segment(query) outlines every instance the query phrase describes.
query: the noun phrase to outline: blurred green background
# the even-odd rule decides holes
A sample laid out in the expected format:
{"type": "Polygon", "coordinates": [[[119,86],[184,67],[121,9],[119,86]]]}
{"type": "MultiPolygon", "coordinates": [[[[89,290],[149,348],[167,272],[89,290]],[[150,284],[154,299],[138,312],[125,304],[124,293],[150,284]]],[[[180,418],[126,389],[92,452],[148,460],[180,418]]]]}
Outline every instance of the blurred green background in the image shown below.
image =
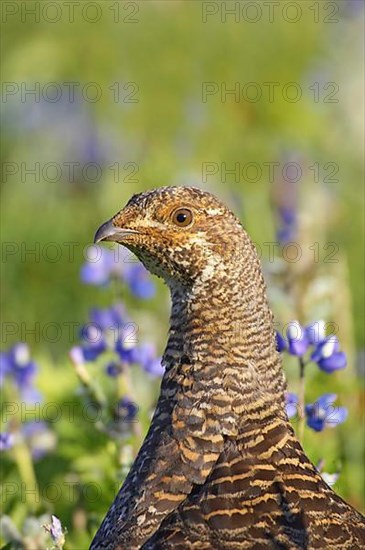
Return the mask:
{"type": "MultiPolygon", "coordinates": [[[[150,1],[138,2],[74,2],[72,10],[66,2],[3,2],[2,7],[2,294],[2,349],[26,340],[40,366],[39,385],[47,400],[61,402],[77,398],[78,381],[66,354],[78,340],[78,329],[86,320],[90,307],[111,305],[115,291],[81,284],[79,272],[96,228],[124,205],[131,194],[159,185],[197,185],[218,194],[238,214],[255,242],[260,246],[275,315],[280,324],[298,318],[302,323],[321,318],[336,323],[342,347],[350,357],[347,370],[331,376],[309,371],[308,394],[312,400],[325,391],[337,392],[351,413],[345,425],[321,434],[308,433],[304,446],[314,461],[325,456],[329,470],[343,469],[336,490],[363,511],[363,370],[361,364],[364,356],[363,231],[363,47],[364,13],[362,1],[316,2],[280,2],[273,13],[266,2],[150,1]],[[277,265],[286,259],[276,249],[277,262],[270,262],[268,242],[276,242],[275,187],[281,185],[288,161],[301,168],[301,177],[294,183],[298,193],[298,241],[302,247],[302,258],[290,267],[299,282],[295,299],[277,284],[277,265]],[[326,243],[335,243],[336,264],[327,261],[326,243]],[[319,254],[313,268],[314,242],[319,254]],[[55,332],[42,329],[55,322],[55,332]],[[268,165],[276,167],[273,178],[268,165]]],[[[65,498],[42,502],[39,509],[56,512],[68,528],[69,548],[86,548],[90,534],[111,502],[116,485],[114,444],[87,422],[69,423],[64,418],[53,426],[58,438],[57,449],[35,466],[40,485],[50,480],[76,479],[83,484],[97,479],[109,489],[95,503],[81,497],[76,505],[65,498]]],[[[122,297],[139,329],[140,339],[154,342],[162,353],[167,331],[169,301],[166,289],[159,280],[157,296],[144,302],[125,292],[122,297]]],[[[142,434],[146,427],[159,384],[135,376],[135,400],[141,402],[142,434]]],[[[6,501],[5,511],[20,525],[28,513],[27,502],[6,501]]],[[[20,479],[11,459],[6,467],[6,480],[20,479]]],[[[297,366],[288,362],[287,372],[295,390],[297,366]]]]}

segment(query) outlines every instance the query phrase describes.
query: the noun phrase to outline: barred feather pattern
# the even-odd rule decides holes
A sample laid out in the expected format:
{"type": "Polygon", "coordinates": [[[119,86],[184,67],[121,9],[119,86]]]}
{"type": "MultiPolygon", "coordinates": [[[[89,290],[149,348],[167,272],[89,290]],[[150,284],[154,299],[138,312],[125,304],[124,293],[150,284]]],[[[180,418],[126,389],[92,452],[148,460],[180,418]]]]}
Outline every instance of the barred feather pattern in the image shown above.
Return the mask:
{"type": "Polygon", "coordinates": [[[265,285],[255,247],[237,218],[213,195],[191,187],[163,187],[132,197],[125,208],[112,219],[114,227],[133,229],[136,233],[119,241],[133,251],[151,272],[164,278],[170,289],[172,301],[169,336],[163,359],[165,369],[160,396],[150,428],[134,464],[91,545],[91,550],[142,550],[195,549],[204,550],[327,549],[355,550],[365,547],[365,522],[361,514],[346,503],[325,483],[302,449],[286,416],[284,395],[285,385],[280,356],[277,352],[272,314],[267,301],[265,285]],[[190,208],[194,214],[194,223],[188,228],[173,227],[170,214],[178,207],[190,208]]]}

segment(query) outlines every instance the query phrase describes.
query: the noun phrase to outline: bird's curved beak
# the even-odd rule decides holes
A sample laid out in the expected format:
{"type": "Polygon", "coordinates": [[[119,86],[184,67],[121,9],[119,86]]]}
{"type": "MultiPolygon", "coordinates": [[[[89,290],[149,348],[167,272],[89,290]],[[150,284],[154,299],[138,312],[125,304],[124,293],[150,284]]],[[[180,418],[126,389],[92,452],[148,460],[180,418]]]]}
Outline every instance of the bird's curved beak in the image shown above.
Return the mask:
{"type": "Polygon", "coordinates": [[[125,229],[118,227],[113,224],[113,218],[100,226],[96,232],[94,238],[94,243],[96,244],[102,241],[106,241],[123,242],[123,238],[129,235],[138,233],[137,231],[130,229],[125,229]]]}

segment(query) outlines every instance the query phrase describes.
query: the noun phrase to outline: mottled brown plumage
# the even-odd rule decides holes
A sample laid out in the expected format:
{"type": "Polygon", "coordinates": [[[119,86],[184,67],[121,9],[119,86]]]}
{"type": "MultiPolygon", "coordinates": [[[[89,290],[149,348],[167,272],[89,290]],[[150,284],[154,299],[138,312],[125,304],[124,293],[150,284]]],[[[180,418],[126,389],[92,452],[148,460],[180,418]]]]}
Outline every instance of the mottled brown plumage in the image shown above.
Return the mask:
{"type": "Polygon", "coordinates": [[[96,240],[113,240],[122,243],[135,253],[150,271],[164,278],[170,288],[172,303],[169,337],[163,360],[166,370],[161,387],[161,393],[148,434],[128,476],[93,541],[91,550],[176,549],[258,550],[273,549],[359,549],[365,547],[365,519],[329,488],[304,453],[286,417],[284,403],[285,384],[279,355],[276,350],[272,314],[269,308],[259,260],[254,246],[237,218],[212,195],[191,187],[164,187],[133,196],[124,209],[98,231],[96,240]],[[192,212],[192,221],[185,212],[192,212]]]}

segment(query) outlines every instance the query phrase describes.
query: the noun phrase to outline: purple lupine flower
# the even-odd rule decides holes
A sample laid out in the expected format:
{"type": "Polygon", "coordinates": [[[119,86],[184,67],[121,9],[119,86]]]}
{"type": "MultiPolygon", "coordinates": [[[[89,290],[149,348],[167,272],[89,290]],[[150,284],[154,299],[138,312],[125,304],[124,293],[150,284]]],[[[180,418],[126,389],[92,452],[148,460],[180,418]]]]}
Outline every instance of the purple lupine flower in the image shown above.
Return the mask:
{"type": "Polygon", "coordinates": [[[138,350],[137,345],[138,341],[137,336],[138,327],[135,323],[129,322],[124,324],[121,328],[119,332],[118,339],[115,346],[115,350],[118,354],[121,360],[126,363],[131,364],[138,362],[138,350]]]}
{"type": "Polygon", "coordinates": [[[93,324],[87,324],[82,329],[82,338],[84,342],[81,347],[85,362],[86,361],[93,361],[107,349],[107,346],[104,333],[100,329],[97,325],[93,324]]]}
{"type": "Polygon", "coordinates": [[[123,370],[120,364],[115,362],[110,362],[112,363],[108,363],[105,368],[106,374],[107,374],[111,377],[116,377],[120,375],[123,371],[123,370]]]}
{"type": "Polygon", "coordinates": [[[8,450],[13,447],[14,442],[14,438],[13,434],[7,432],[4,432],[0,433],[0,451],[4,451],[8,450]]]}
{"type": "Polygon", "coordinates": [[[150,343],[145,343],[137,348],[136,352],[136,356],[137,361],[147,373],[154,377],[160,377],[164,374],[164,369],[161,363],[161,357],[156,355],[156,349],[154,345],[150,343]]]}
{"type": "Polygon", "coordinates": [[[277,331],[276,332],[276,347],[277,351],[281,353],[282,352],[287,349],[287,343],[284,337],[277,331]]]}
{"type": "Polygon", "coordinates": [[[298,321],[292,321],[289,325],[286,333],[288,341],[288,350],[290,354],[297,356],[303,356],[306,352],[309,346],[309,342],[305,331],[298,321]]]}
{"type": "Polygon", "coordinates": [[[36,460],[40,459],[48,453],[54,450],[56,443],[56,435],[51,431],[46,423],[42,421],[30,421],[22,425],[22,432],[24,437],[30,447],[32,456],[36,460]]]}
{"type": "Polygon", "coordinates": [[[326,337],[325,328],[325,320],[319,320],[311,323],[305,326],[305,330],[308,341],[310,345],[318,345],[324,341],[326,337]]]}
{"type": "Polygon", "coordinates": [[[317,362],[323,357],[322,352],[324,348],[325,356],[329,356],[333,353],[339,351],[340,347],[339,342],[336,336],[332,335],[327,337],[315,347],[310,357],[312,361],[317,362]]]}
{"type": "Polygon", "coordinates": [[[160,357],[156,357],[156,358],[151,360],[143,366],[145,371],[151,376],[154,377],[162,377],[164,373],[164,369],[161,362],[162,358],[160,357]]]}
{"type": "Polygon", "coordinates": [[[0,386],[2,386],[4,382],[5,377],[11,373],[12,368],[10,359],[8,353],[4,352],[0,352],[0,386]]]}
{"type": "Polygon", "coordinates": [[[277,231],[277,238],[280,243],[284,245],[294,240],[297,232],[297,213],[294,208],[286,207],[279,207],[277,211],[280,225],[277,231]]]}
{"type": "Polygon", "coordinates": [[[50,533],[53,541],[59,546],[61,541],[64,537],[62,526],[61,522],[56,516],[52,515],[51,518],[52,521],[50,529],[50,533]]]}
{"type": "Polygon", "coordinates": [[[86,284],[99,285],[103,286],[109,283],[115,262],[115,259],[113,251],[102,247],[97,247],[100,251],[94,261],[90,260],[86,261],[81,268],[80,276],[82,281],[86,284]]]}
{"type": "Polygon", "coordinates": [[[84,341],[82,348],[85,361],[93,361],[106,350],[115,350],[127,321],[125,310],[120,303],[109,308],[102,309],[98,308],[92,309],[90,313],[90,323],[86,324],[81,331],[81,335],[84,341]]]}
{"type": "Polygon", "coordinates": [[[296,417],[298,414],[298,408],[299,400],[296,394],[295,394],[291,392],[287,392],[285,398],[286,403],[285,408],[286,406],[286,412],[289,419],[292,418],[296,417]]]}
{"type": "Polygon", "coordinates": [[[19,388],[29,385],[33,382],[37,369],[36,365],[30,358],[30,354],[29,349],[27,344],[21,342],[16,344],[10,349],[9,353],[9,357],[12,369],[12,373],[19,388]]]}
{"type": "Polygon", "coordinates": [[[129,364],[133,364],[138,362],[138,350],[137,346],[131,344],[125,341],[125,340],[122,336],[117,342],[115,346],[115,350],[119,356],[122,362],[129,364]]]}
{"type": "Polygon", "coordinates": [[[1,355],[0,367],[1,373],[0,377],[2,383],[6,375],[7,376],[11,376],[15,382],[20,394],[21,399],[25,402],[30,403],[40,402],[42,399],[42,395],[34,386],[35,377],[37,372],[37,366],[35,362],[31,360],[29,348],[27,344],[22,342],[18,342],[7,353],[3,352],[1,355]]]}
{"type": "Polygon", "coordinates": [[[339,351],[339,343],[337,337],[332,335],[328,337],[322,342],[321,342],[313,352],[310,359],[318,364],[319,368],[325,372],[330,373],[340,370],[346,367],[347,363],[347,358],[344,352],[339,351]]]}
{"type": "Polygon", "coordinates": [[[318,362],[318,365],[320,369],[327,373],[331,373],[345,368],[347,364],[347,358],[345,352],[336,352],[328,357],[323,356],[318,362]]]}
{"type": "Polygon", "coordinates": [[[133,422],[135,419],[138,412],[138,407],[129,397],[125,396],[118,402],[116,409],[116,413],[119,420],[126,422],[133,422]]]}
{"type": "Polygon", "coordinates": [[[133,294],[138,298],[144,299],[148,299],[154,296],[156,290],[155,285],[151,278],[149,273],[144,266],[140,263],[126,263],[124,271],[124,278],[130,289],[133,294]]]}
{"type": "Polygon", "coordinates": [[[91,322],[98,326],[101,331],[111,330],[113,331],[118,330],[127,322],[127,318],[126,313],[124,308],[121,304],[117,304],[107,308],[102,309],[100,308],[95,308],[91,309],[89,317],[91,322]]]}
{"type": "Polygon", "coordinates": [[[118,353],[123,361],[130,363],[135,363],[134,351],[137,341],[132,339],[135,332],[135,325],[128,320],[124,307],[119,304],[103,309],[95,308],[90,311],[90,322],[84,325],[81,331],[82,345],[77,349],[82,351],[83,361],[94,361],[104,352],[109,350],[118,353]]]}
{"type": "Polygon", "coordinates": [[[326,427],[335,427],[339,424],[343,423],[347,419],[348,412],[346,408],[334,406],[334,402],[337,398],[337,394],[325,394],[319,397],[315,403],[306,405],[305,410],[307,421],[307,425],[315,431],[320,432],[326,427]]]}
{"type": "Polygon", "coordinates": [[[100,252],[94,261],[90,260],[86,261],[81,269],[81,279],[84,283],[104,286],[109,283],[112,278],[124,280],[133,294],[138,298],[145,299],[151,298],[155,293],[155,285],[149,273],[140,262],[124,262],[122,257],[118,256],[111,250],[100,247],[100,252]]]}
{"type": "Polygon", "coordinates": [[[55,546],[58,550],[62,549],[65,543],[65,531],[62,527],[61,521],[55,516],[53,514],[51,517],[51,524],[45,525],[43,526],[45,530],[49,533],[55,546]]]}

